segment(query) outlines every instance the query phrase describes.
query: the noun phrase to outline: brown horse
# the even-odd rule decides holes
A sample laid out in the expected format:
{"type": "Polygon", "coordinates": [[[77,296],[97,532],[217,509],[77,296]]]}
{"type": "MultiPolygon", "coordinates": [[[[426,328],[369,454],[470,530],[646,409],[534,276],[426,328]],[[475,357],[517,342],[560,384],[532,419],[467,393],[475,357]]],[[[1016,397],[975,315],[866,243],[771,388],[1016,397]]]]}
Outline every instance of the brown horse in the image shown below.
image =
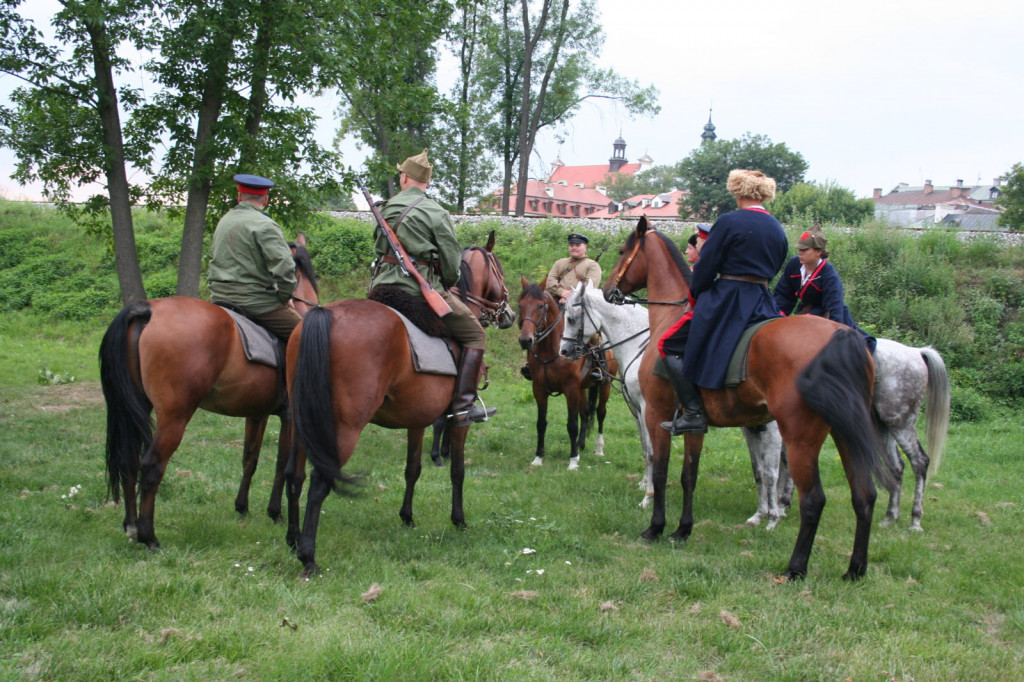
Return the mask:
{"type": "MultiPolygon", "coordinates": [[[[297,453],[287,475],[288,521],[287,542],[296,552],[307,577],[316,573],[315,550],[321,506],[331,490],[355,480],[341,471],[355,450],[360,433],[370,423],[387,428],[407,430],[404,501],[398,514],[405,525],[413,525],[412,505],[415,485],[421,473],[421,454],[425,429],[448,414],[456,379],[452,376],[416,372],[412,359],[410,345],[404,324],[390,307],[369,299],[342,300],[309,311],[288,344],[287,365],[297,453]],[[306,458],[313,464],[302,531],[299,527],[299,500],[305,479],[306,458]]],[[[451,520],[456,527],[465,527],[462,490],[464,477],[464,449],[468,428],[449,425],[450,475],[452,486],[451,520]]],[[[482,254],[475,251],[462,257],[472,262],[469,268],[463,268],[459,288],[467,293],[474,289],[465,278],[482,254]]],[[[503,286],[489,289],[490,303],[497,304],[507,293],[503,286]]],[[[511,322],[510,311],[498,319],[511,322]]],[[[500,265],[494,261],[495,271],[500,273],[500,265]]]]}
{"type": "MultiPolygon", "coordinates": [[[[463,250],[460,281],[448,291],[459,298],[469,307],[483,327],[494,325],[501,329],[506,329],[514,325],[516,314],[509,306],[509,293],[500,259],[493,253],[496,233],[492,230],[484,247],[472,246],[463,250]]],[[[434,423],[432,444],[430,455],[436,467],[443,466],[449,450],[446,427],[449,421],[442,416],[434,423]]]]}
{"type": "MultiPolygon", "coordinates": [[[[818,453],[830,429],[846,473],[857,521],[853,551],[845,579],[856,579],[866,574],[869,538],[876,492],[872,475],[885,483],[890,475],[883,463],[870,412],[874,365],[856,331],[820,317],[796,316],[770,322],[755,333],[749,349],[746,379],[734,388],[701,390],[710,425],[754,427],[775,418],[788,451],[789,466],[800,497],[801,526],[785,577],[791,579],[804,577],[825,499],[819,473],[818,453]]],[[[658,230],[650,229],[644,216],[620,251],[620,257],[603,287],[606,300],[624,302],[624,295],[647,287],[652,338],[658,338],[678,318],[689,291],[689,269],[675,244],[658,230]]],[[[649,528],[643,534],[644,539],[657,540],[665,526],[665,493],[671,436],[659,423],[672,420],[676,397],[669,382],[653,374],[657,351],[656,344],[649,344],[641,364],[641,388],[647,404],[646,419],[654,454],[654,510],[649,528]]],[[[686,540],[693,530],[692,505],[704,435],[686,434],[681,482],[685,500],[679,528],[671,538],[686,540]]]]}
{"type": "MultiPolygon", "coordinates": [[[[187,425],[197,409],[246,419],[242,479],[234,506],[239,513],[247,512],[249,489],[269,415],[281,417],[277,470],[268,512],[272,519],[280,518],[284,471],[290,451],[290,424],[287,413],[283,382],[279,369],[248,361],[234,321],[222,307],[190,297],[171,297],[130,303],[117,315],[104,336],[100,348],[101,381],[107,406],[106,468],[110,492],[116,503],[123,489],[125,504],[124,529],[127,535],[152,548],[160,546],[154,531],[154,500],[168,462],[180,443],[187,425]],[[150,413],[156,413],[155,432],[150,413]]],[[[296,263],[295,307],[301,314],[317,297],[316,280],[302,234],[292,248],[296,263]]]]}
{"type": "MultiPolygon", "coordinates": [[[[543,288],[543,284],[531,284],[521,275],[522,291],[518,301],[520,334],[519,339],[520,346],[527,351],[527,362],[532,380],[532,388],[537,407],[537,445],[532,466],[542,466],[545,452],[548,400],[551,395],[565,394],[568,411],[567,427],[570,443],[569,471],[578,469],[580,452],[585,448],[586,435],[595,414],[598,422],[596,456],[603,456],[603,426],[611,389],[610,381],[597,383],[588,375],[583,377],[584,358],[572,359],[561,356],[560,347],[564,325],[563,313],[554,297],[543,288]]],[[[607,370],[614,376],[618,371],[618,366],[611,352],[606,352],[607,370]]]]}

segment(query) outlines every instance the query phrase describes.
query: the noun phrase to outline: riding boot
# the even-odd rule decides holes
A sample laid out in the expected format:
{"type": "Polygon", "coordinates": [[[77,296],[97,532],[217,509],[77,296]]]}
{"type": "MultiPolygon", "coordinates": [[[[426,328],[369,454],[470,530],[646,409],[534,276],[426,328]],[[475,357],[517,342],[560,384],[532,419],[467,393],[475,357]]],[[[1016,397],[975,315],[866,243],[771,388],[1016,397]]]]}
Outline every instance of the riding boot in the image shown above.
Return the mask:
{"type": "Polygon", "coordinates": [[[484,349],[466,348],[463,352],[457,375],[452,405],[452,416],[455,420],[453,426],[458,427],[466,426],[474,422],[481,422],[486,421],[497,412],[497,408],[486,408],[476,405],[478,384],[482,365],[484,349]]]}
{"type": "Polygon", "coordinates": [[[670,379],[679,401],[680,407],[672,421],[661,422],[661,427],[671,432],[674,436],[689,432],[702,434],[707,432],[707,422],[699,387],[683,376],[682,371],[683,358],[678,355],[666,355],[664,360],[670,379]]]}
{"type": "Polygon", "coordinates": [[[528,364],[524,364],[520,369],[520,372],[523,377],[524,378],[529,381],[532,381],[532,375],[528,364]]]}

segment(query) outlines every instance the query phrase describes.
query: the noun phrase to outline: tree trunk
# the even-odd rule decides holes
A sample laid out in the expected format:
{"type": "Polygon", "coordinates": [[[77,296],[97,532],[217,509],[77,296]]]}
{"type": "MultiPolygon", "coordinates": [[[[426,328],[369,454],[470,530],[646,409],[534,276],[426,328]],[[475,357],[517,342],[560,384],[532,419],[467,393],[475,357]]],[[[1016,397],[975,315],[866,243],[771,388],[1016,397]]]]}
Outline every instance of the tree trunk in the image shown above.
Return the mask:
{"type": "Polygon", "coordinates": [[[85,25],[90,37],[96,78],[97,98],[97,107],[102,126],[105,151],[103,162],[110,204],[115,250],[115,262],[122,303],[145,299],[145,292],[138,260],[134,233],[131,201],[125,166],[122,130],[119,117],[117,94],[113,79],[110,57],[110,47],[104,21],[87,21],[85,25]]]}

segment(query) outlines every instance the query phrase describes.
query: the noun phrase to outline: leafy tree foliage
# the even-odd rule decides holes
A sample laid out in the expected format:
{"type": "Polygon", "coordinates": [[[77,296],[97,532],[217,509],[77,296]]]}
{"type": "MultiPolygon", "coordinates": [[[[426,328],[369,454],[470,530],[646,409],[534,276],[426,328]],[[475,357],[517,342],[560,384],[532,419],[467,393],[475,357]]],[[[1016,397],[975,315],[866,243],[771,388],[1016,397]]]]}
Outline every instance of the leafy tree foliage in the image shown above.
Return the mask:
{"type": "Polygon", "coordinates": [[[1005,179],[1005,183],[1000,187],[1000,195],[995,202],[1003,211],[998,220],[998,225],[1017,231],[1024,230],[1024,163],[1015,163],[1005,179]]]}
{"type": "Polygon", "coordinates": [[[717,140],[703,144],[679,164],[679,174],[686,184],[691,193],[686,202],[681,208],[680,215],[685,218],[711,219],[736,208],[735,199],[727,192],[726,185],[729,172],[734,169],[758,170],[775,179],[778,192],[785,192],[803,180],[808,164],[800,153],[792,151],[783,143],[773,143],[766,136],[747,133],[743,138],[731,140],[717,140]]]}
{"type": "Polygon", "coordinates": [[[857,199],[853,192],[832,182],[821,185],[814,183],[798,183],[788,190],[777,194],[775,199],[766,206],[780,221],[787,222],[798,217],[813,221],[843,225],[859,225],[874,216],[874,202],[870,199],[857,199]]]}
{"type": "Polygon", "coordinates": [[[138,25],[144,24],[152,9],[147,0],[64,0],[62,9],[53,17],[54,39],[50,40],[19,12],[20,0],[5,0],[0,6],[0,71],[21,79],[26,84],[11,93],[12,107],[0,107],[0,144],[14,150],[19,159],[13,178],[24,183],[42,181],[45,195],[66,212],[101,231],[109,214],[112,225],[116,268],[123,303],[146,297],[137,259],[131,208],[141,191],[128,182],[127,166],[136,157],[124,144],[119,107],[130,109],[138,103],[138,92],[116,85],[116,77],[133,68],[117,51],[125,46],[146,47],[138,25]],[[101,183],[107,194],[93,197],[80,208],[69,201],[74,188],[101,183]]]}

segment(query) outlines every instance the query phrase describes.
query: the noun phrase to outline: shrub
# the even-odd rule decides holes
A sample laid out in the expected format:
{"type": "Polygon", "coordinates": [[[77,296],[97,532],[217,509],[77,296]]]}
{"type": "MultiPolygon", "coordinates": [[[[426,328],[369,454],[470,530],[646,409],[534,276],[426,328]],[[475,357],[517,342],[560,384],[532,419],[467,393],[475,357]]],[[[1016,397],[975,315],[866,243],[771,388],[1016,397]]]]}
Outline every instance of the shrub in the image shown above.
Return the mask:
{"type": "Polygon", "coordinates": [[[992,413],[992,405],[990,400],[973,388],[954,385],[951,390],[950,417],[953,422],[972,422],[988,420],[992,413]]]}

